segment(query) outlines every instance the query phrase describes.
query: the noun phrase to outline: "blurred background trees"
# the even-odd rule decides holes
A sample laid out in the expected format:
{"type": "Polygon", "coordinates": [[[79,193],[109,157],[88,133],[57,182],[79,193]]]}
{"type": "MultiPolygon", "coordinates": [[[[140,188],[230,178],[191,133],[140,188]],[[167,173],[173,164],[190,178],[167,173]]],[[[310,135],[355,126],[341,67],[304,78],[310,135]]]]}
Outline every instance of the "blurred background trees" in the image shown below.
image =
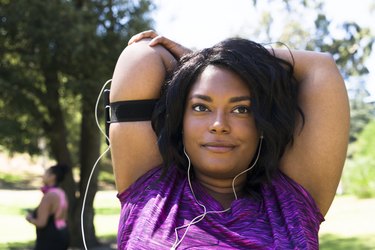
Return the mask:
{"type": "MultiPolygon", "coordinates": [[[[348,155],[343,174],[340,192],[364,198],[375,197],[375,96],[371,96],[366,86],[375,84],[375,82],[367,82],[369,70],[366,66],[367,61],[373,52],[375,38],[375,34],[371,33],[370,27],[364,27],[352,21],[335,24],[327,17],[324,11],[324,1],[302,0],[267,0],[268,4],[284,3],[285,11],[283,15],[283,29],[277,30],[279,20],[274,19],[279,15],[274,15],[270,9],[263,11],[261,21],[262,25],[255,31],[253,36],[260,37],[267,41],[279,41],[291,48],[296,48],[327,52],[333,55],[347,86],[351,111],[351,124],[348,155]],[[315,19],[314,23],[305,22],[308,15],[313,15],[315,19]]],[[[368,6],[369,11],[374,12],[375,4],[368,6]]],[[[255,6],[261,2],[254,0],[255,6]]]]}
{"type": "MultiPolygon", "coordinates": [[[[134,1],[108,0],[54,0],[48,1],[32,0],[28,1],[18,0],[1,0],[0,13],[0,66],[0,100],[1,114],[0,133],[0,144],[4,150],[12,152],[27,152],[31,154],[41,154],[43,150],[47,151],[50,157],[59,163],[65,163],[73,167],[78,167],[80,177],[77,184],[71,173],[63,185],[69,197],[70,207],[69,217],[70,233],[73,246],[81,246],[80,218],[83,196],[91,169],[99,154],[102,140],[94,119],[94,108],[97,96],[103,83],[110,78],[117,58],[131,36],[136,33],[151,27],[152,22],[148,15],[154,6],[148,0],[134,1]]],[[[93,201],[97,188],[97,171],[94,172],[86,202],[84,217],[86,239],[89,245],[97,245],[93,223],[93,201]]]]}
{"type": "MultiPolygon", "coordinates": [[[[66,163],[78,170],[79,178],[75,179],[72,172],[63,185],[68,194],[71,206],[69,222],[73,246],[81,246],[80,215],[85,189],[92,167],[104,145],[104,141],[95,124],[94,113],[95,102],[103,83],[111,77],[117,59],[130,37],[138,32],[155,27],[151,15],[157,6],[150,0],[53,0],[49,1],[31,0],[0,0],[0,150],[8,152],[24,152],[34,155],[46,154],[58,163],[66,163]]],[[[368,70],[364,64],[372,52],[374,36],[367,27],[362,27],[353,22],[340,23],[339,27],[334,27],[324,12],[324,4],[317,0],[267,0],[261,4],[282,4],[284,11],[282,29],[272,13],[272,9],[267,10],[263,9],[258,28],[251,34],[250,38],[260,42],[280,41],[292,48],[331,52],[348,84],[352,113],[351,142],[348,158],[348,171],[344,171],[343,186],[345,190],[366,197],[374,194],[375,170],[374,119],[374,101],[367,99],[369,95],[364,83],[368,70]],[[306,26],[305,13],[313,13],[315,21],[306,26]]],[[[92,246],[98,244],[93,223],[94,214],[93,202],[97,189],[98,171],[94,171],[85,208],[84,218],[86,241],[92,246]]],[[[253,0],[254,8],[260,8],[261,1],[253,0]]]]}

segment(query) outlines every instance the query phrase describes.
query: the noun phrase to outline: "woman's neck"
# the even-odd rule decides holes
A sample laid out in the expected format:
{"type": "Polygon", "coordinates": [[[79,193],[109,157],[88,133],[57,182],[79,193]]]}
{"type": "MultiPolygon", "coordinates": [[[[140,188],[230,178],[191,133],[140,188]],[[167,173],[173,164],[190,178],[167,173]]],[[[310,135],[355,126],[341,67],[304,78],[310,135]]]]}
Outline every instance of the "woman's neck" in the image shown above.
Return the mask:
{"type": "Polygon", "coordinates": [[[51,189],[57,187],[54,185],[45,185],[41,187],[41,191],[44,193],[46,193],[50,191],[51,189]]]}
{"type": "Polygon", "coordinates": [[[239,183],[240,180],[239,180],[235,182],[239,184],[235,185],[235,189],[236,195],[235,195],[233,190],[232,183],[233,180],[211,180],[211,181],[205,178],[200,179],[199,177],[198,179],[199,183],[200,183],[209,195],[210,195],[222,205],[224,209],[226,209],[230,207],[232,202],[237,198],[240,198],[244,196],[243,188],[245,184],[245,182],[241,180],[241,182],[239,183]]]}

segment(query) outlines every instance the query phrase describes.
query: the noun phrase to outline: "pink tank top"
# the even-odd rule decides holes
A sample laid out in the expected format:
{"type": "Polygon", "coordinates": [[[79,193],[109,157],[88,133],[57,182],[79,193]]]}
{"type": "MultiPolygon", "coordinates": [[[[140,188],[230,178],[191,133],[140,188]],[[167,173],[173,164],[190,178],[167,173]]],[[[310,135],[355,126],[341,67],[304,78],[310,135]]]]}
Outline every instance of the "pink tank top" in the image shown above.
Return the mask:
{"type": "Polygon", "coordinates": [[[52,188],[48,191],[51,192],[52,192],[58,195],[59,199],[59,205],[54,215],[55,218],[55,225],[57,229],[61,229],[67,227],[65,219],[56,219],[57,218],[61,218],[61,216],[65,209],[67,209],[68,205],[66,197],[65,192],[59,188],[52,188]]]}

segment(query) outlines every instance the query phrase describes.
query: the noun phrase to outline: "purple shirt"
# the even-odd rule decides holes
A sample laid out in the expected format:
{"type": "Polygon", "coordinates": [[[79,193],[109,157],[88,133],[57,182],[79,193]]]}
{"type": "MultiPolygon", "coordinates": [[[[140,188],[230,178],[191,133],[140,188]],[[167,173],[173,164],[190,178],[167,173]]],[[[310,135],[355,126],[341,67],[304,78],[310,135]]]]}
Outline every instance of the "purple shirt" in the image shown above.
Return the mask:
{"type": "MultiPolygon", "coordinates": [[[[191,226],[182,242],[177,249],[319,249],[318,232],[320,224],[324,219],[309,193],[301,186],[279,171],[271,183],[262,185],[261,190],[261,200],[248,197],[232,201],[231,210],[224,213],[214,214],[207,214],[203,220],[191,226]]],[[[203,213],[203,208],[197,204],[190,190],[186,174],[181,173],[174,167],[170,168],[164,179],[158,181],[162,171],[159,167],[148,172],[122,193],[118,195],[122,207],[118,231],[118,249],[170,249],[175,241],[175,228],[186,224],[203,213]]],[[[218,211],[223,210],[221,204],[205,192],[202,186],[197,182],[193,180],[192,185],[197,198],[210,211],[214,210],[218,211]]],[[[185,228],[178,230],[180,240],[185,231],[185,228]]]]}

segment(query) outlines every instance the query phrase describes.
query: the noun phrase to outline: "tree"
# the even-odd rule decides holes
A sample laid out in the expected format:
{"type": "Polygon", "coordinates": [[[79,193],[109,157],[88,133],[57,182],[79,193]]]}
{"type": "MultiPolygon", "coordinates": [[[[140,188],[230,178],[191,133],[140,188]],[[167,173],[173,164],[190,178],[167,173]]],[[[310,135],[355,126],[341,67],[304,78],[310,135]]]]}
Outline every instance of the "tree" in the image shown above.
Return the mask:
{"type": "MultiPolygon", "coordinates": [[[[334,27],[331,20],[324,14],[324,2],[317,0],[269,0],[268,3],[283,3],[286,10],[283,21],[284,25],[274,23],[280,21],[274,19],[267,7],[262,16],[260,28],[255,32],[256,36],[264,38],[268,41],[279,41],[293,48],[305,49],[309,50],[329,52],[334,58],[347,85],[354,85],[350,83],[357,80],[369,73],[365,63],[371,54],[374,45],[375,37],[368,27],[362,27],[354,22],[344,22],[334,27]],[[273,30],[273,26],[284,27],[276,32],[273,30]],[[315,18],[309,20],[312,15],[315,18]]],[[[351,116],[351,121],[350,142],[354,142],[360,132],[370,120],[374,117],[371,111],[375,108],[364,101],[368,94],[364,86],[360,84],[354,88],[350,88],[351,116]]],[[[254,2],[259,5],[257,1],[254,2]]]]}
{"type": "Polygon", "coordinates": [[[366,198],[375,197],[375,126],[375,120],[371,120],[365,127],[358,135],[358,140],[353,143],[349,146],[349,151],[351,151],[352,157],[348,159],[345,166],[345,170],[343,174],[343,184],[344,192],[356,195],[358,197],[362,198],[366,198]]]}
{"type": "MultiPolygon", "coordinates": [[[[154,6],[148,0],[134,1],[109,0],[105,1],[93,0],[62,0],[44,1],[0,0],[0,54],[0,88],[6,91],[1,91],[0,114],[0,145],[12,152],[26,152],[39,155],[38,141],[42,140],[46,141],[49,154],[57,162],[80,167],[80,181],[76,183],[71,172],[63,185],[68,195],[70,204],[69,221],[72,246],[81,246],[80,216],[86,184],[93,165],[99,155],[101,140],[94,118],[94,109],[96,98],[102,84],[111,77],[117,58],[130,36],[142,30],[149,29],[152,23],[148,15],[154,6]]],[[[84,219],[84,226],[88,245],[98,244],[93,223],[94,212],[93,202],[97,188],[97,170],[94,174],[87,198],[84,219]]]]}
{"type": "Polygon", "coordinates": [[[263,25],[256,32],[257,36],[264,36],[270,41],[279,41],[293,48],[328,52],[332,54],[344,78],[347,79],[351,76],[360,76],[370,73],[365,65],[365,61],[370,57],[375,38],[368,27],[362,27],[354,22],[344,22],[333,28],[331,19],[330,21],[324,12],[324,2],[317,0],[268,0],[269,3],[283,2],[286,10],[284,16],[283,25],[278,25],[278,32],[272,29],[272,26],[276,26],[273,18],[267,9],[263,15],[263,25]],[[311,16],[315,18],[315,20],[311,20],[311,16]]]}
{"type": "Polygon", "coordinates": [[[353,81],[357,81],[364,75],[368,74],[370,72],[364,64],[371,54],[375,38],[371,33],[369,28],[364,28],[353,22],[346,22],[341,25],[344,35],[340,37],[336,37],[330,36],[330,22],[323,14],[319,14],[315,22],[316,28],[316,36],[308,44],[307,48],[324,51],[329,51],[334,57],[342,75],[347,82],[347,87],[349,91],[351,115],[350,142],[354,142],[357,138],[358,135],[366,125],[374,117],[371,111],[375,107],[365,102],[365,98],[370,95],[360,79],[360,84],[353,85],[353,81]],[[348,85],[354,86],[354,88],[349,86],[348,85]]]}
{"type": "MultiPolygon", "coordinates": [[[[349,88],[349,92],[351,112],[350,137],[350,143],[355,142],[362,131],[372,119],[373,120],[375,116],[375,108],[374,104],[366,102],[366,98],[370,96],[369,92],[365,89],[365,82],[361,79],[353,80],[352,78],[351,83],[357,83],[354,86],[349,88]]],[[[349,151],[348,157],[352,158],[352,152],[349,151]]]]}

